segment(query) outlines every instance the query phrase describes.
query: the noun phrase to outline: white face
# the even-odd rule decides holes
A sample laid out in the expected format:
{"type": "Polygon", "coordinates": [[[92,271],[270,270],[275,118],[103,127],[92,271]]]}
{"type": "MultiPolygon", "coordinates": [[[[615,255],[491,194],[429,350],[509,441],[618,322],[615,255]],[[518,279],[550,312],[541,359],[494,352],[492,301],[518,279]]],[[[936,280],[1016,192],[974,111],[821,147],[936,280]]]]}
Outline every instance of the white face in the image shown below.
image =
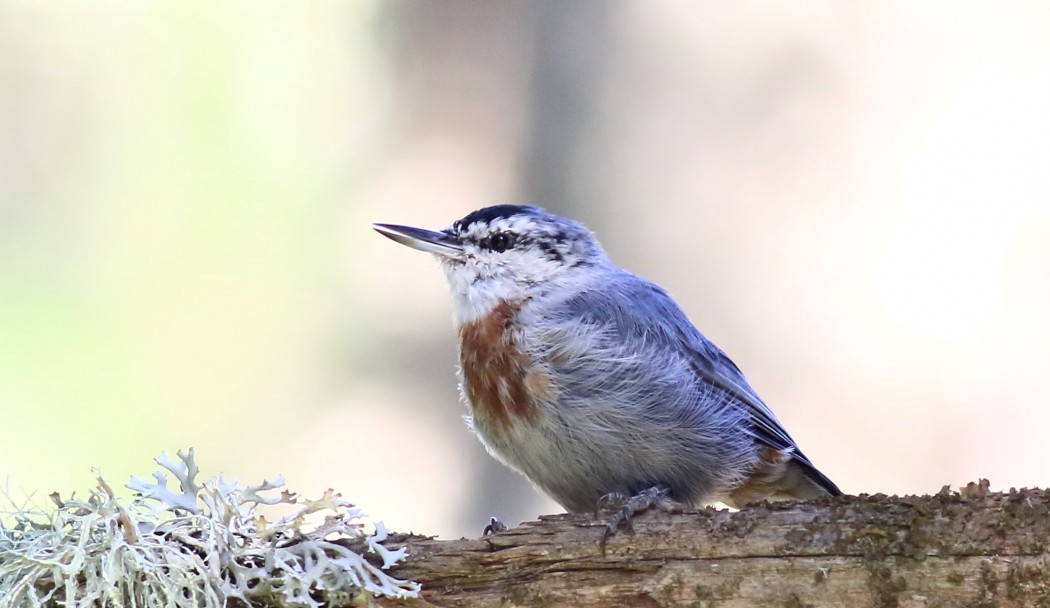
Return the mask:
{"type": "Polygon", "coordinates": [[[458,237],[463,253],[457,258],[438,255],[452,292],[457,326],[484,316],[503,301],[517,301],[543,293],[554,281],[606,261],[605,254],[589,231],[574,222],[536,209],[535,213],[524,213],[469,223],[458,222],[446,231],[458,237]]]}
{"type": "Polygon", "coordinates": [[[608,262],[604,252],[592,234],[580,224],[533,207],[495,206],[473,212],[444,231],[438,232],[398,225],[376,224],[375,229],[395,241],[410,247],[434,254],[440,261],[452,291],[457,326],[468,323],[485,315],[504,302],[515,303],[547,293],[562,280],[570,280],[608,262]]]}
{"type": "Polygon", "coordinates": [[[494,220],[490,223],[474,223],[460,234],[463,251],[462,260],[438,255],[452,292],[458,324],[466,323],[486,314],[503,301],[514,301],[522,299],[567,268],[564,258],[559,260],[545,252],[525,235],[537,232],[539,228],[533,220],[523,217],[511,217],[494,220]]]}

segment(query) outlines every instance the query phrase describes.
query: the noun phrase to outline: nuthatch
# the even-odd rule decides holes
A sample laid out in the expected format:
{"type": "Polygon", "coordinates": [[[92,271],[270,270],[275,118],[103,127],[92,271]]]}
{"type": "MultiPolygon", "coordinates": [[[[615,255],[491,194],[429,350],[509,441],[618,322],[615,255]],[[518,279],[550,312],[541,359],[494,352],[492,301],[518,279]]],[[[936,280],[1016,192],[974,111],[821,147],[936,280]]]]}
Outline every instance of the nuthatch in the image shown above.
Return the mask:
{"type": "Polygon", "coordinates": [[[590,512],[610,496],[628,498],[622,520],[662,496],[689,506],[715,502],[736,506],[763,499],[806,498],[842,494],[834,483],[814,467],[728,356],[702,335],[663,289],[612,264],[592,233],[582,225],[535,207],[502,205],[476,210],[441,232],[377,223],[373,228],[398,243],[436,255],[451,287],[459,338],[460,388],[471,414],[467,421],[491,454],[526,477],[570,512],[590,512]]]}

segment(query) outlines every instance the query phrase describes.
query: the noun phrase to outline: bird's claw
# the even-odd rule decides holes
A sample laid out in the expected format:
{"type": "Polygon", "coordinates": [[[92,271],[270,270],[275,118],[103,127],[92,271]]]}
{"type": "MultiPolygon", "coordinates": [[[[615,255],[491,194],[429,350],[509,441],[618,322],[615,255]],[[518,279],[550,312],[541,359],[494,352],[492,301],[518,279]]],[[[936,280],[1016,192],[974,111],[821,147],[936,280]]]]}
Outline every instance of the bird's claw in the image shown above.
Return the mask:
{"type": "Polygon", "coordinates": [[[600,498],[595,510],[596,515],[601,508],[609,504],[617,503],[620,507],[613,515],[606,520],[602,536],[599,542],[599,548],[603,558],[606,554],[606,546],[608,539],[615,535],[621,526],[630,533],[634,532],[632,520],[635,514],[645,511],[665,498],[667,494],[667,488],[655,487],[643,491],[634,496],[628,497],[620,493],[610,493],[600,498]]]}
{"type": "Polygon", "coordinates": [[[597,518],[601,510],[608,507],[620,508],[627,503],[630,497],[621,492],[611,492],[600,497],[595,506],[594,513],[594,517],[597,518]]]}
{"type": "Polygon", "coordinates": [[[492,516],[483,530],[482,536],[487,536],[508,529],[508,528],[499,518],[492,516]]]}

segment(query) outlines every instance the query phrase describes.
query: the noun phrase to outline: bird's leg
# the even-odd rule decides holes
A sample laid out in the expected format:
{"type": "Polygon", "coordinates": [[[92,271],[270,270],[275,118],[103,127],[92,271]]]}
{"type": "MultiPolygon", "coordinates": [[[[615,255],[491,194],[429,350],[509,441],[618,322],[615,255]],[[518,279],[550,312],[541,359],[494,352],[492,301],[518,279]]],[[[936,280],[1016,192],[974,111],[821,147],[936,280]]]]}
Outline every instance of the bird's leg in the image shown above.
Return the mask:
{"type": "Polygon", "coordinates": [[[621,492],[612,492],[601,496],[595,505],[594,517],[597,518],[601,510],[611,506],[618,509],[624,506],[630,498],[629,496],[621,492]]]}
{"type": "Polygon", "coordinates": [[[482,536],[487,536],[508,529],[508,527],[501,520],[494,516],[492,516],[483,530],[482,536]]]}
{"type": "Polygon", "coordinates": [[[622,525],[629,533],[633,533],[632,519],[634,515],[662,503],[668,493],[667,488],[658,486],[645,490],[634,496],[629,497],[619,492],[610,493],[600,498],[595,510],[596,515],[601,508],[607,505],[614,504],[619,506],[618,510],[605,522],[605,527],[599,544],[600,552],[605,556],[607,540],[615,534],[622,525]]]}

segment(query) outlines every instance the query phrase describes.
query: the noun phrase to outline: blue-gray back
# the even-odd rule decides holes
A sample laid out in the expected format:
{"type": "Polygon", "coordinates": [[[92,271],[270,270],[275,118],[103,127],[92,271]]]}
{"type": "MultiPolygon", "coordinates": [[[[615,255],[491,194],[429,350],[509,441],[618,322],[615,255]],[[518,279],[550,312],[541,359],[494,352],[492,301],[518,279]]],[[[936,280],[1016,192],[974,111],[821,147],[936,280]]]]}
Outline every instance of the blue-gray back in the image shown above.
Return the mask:
{"type": "MultiPolygon", "coordinates": [[[[832,482],[815,469],[764,402],[757,395],[738,368],[723,351],[701,334],[667,293],[657,285],[622,270],[607,267],[580,286],[571,297],[548,305],[543,313],[554,330],[552,343],[587,342],[558,357],[557,346],[547,355],[554,360],[557,378],[572,398],[592,401],[598,397],[613,406],[644,410],[645,421],[692,426],[704,436],[699,452],[730,467],[756,444],[790,452],[809,478],[833,493],[839,492],[832,482]]],[[[725,475],[738,476],[746,472],[726,470],[725,475]]]]}

